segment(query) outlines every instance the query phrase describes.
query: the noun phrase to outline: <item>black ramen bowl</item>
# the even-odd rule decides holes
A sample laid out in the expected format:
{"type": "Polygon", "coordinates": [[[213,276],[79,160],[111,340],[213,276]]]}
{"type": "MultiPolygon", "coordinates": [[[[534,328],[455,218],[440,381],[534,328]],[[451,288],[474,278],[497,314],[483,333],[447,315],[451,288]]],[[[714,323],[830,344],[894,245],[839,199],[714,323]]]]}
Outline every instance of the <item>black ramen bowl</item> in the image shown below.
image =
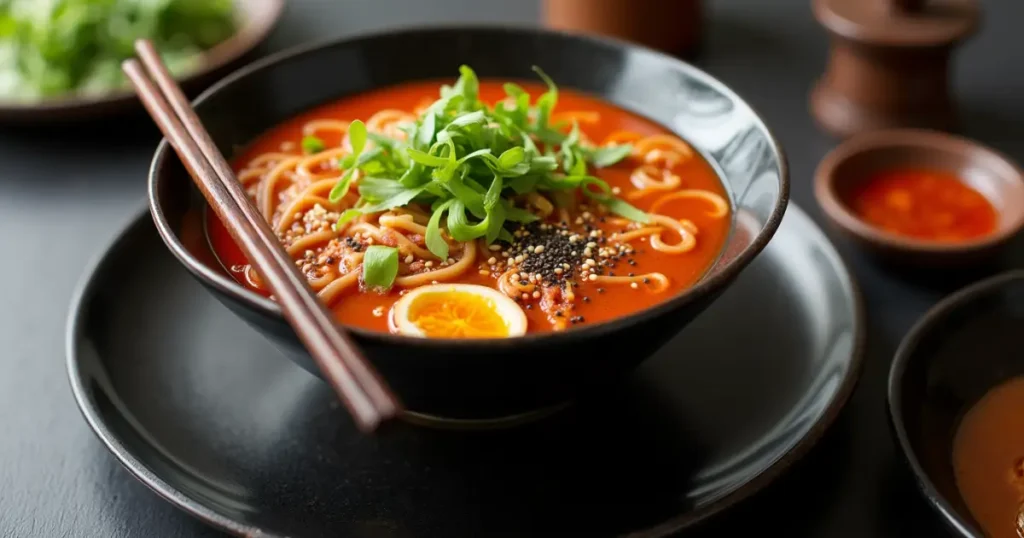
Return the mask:
{"type": "Polygon", "coordinates": [[[930,504],[957,535],[972,538],[984,536],[968,509],[957,487],[953,465],[953,448],[954,438],[963,415],[988,392],[1005,381],[1024,374],[1024,332],[1024,271],[1017,270],[995,276],[962,289],[937,304],[915,326],[900,345],[890,371],[888,401],[892,429],[918,486],[930,504]]]}
{"type": "MultiPolygon", "coordinates": [[[[348,328],[408,409],[410,418],[475,425],[521,419],[555,409],[587,390],[620,377],[656,351],[711,303],[765,246],[779,226],[788,200],[788,170],[780,145],[758,115],[724,84],[694,67],[669,56],[621,42],[532,29],[461,27],[405,30],[315,44],[277,54],[239,70],[202,94],[193,105],[222,152],[229,157],[270,127],[312,107],[356,93],[409,81],[441,78],[455,80],[460,64],[471,65],[481,78],[534,79],[533,65],[540,66],[562,87],[580,90],[663,124],[693,145],[717,168],[730,195],[733,212],[732,230],[723,251],[697,285],[657,306],[619,319],[554,334],[540,334],[508,339],[468,340],[431,340],[348,328]]],[[[203,236],[204,200],[165,140],[157,148],[148,182],[152,215],[164,241],[181,263],[226,305],[303,367],[320,374],[275,303],[238,285],[217,262],[203,236]]]]}

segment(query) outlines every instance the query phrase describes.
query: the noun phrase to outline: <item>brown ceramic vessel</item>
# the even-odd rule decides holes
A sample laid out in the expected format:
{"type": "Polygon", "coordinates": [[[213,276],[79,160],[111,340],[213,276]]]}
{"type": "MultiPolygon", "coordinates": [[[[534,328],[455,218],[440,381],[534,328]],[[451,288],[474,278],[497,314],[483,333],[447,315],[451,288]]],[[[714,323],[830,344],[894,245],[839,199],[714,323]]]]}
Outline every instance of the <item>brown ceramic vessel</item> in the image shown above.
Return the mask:
{"type": "Polygon", "coordinates": [[[843,143],[824,158],[816,171],[814,189],[816,198],[832,226],[868,252],[886,261],[900,265],[948,267],[965,266],[985,260],[994,254],[1024,226],[1024,172],[1007,157],[994,150],[962,137],[934,131],[920,130],[886,130],[859,135],[843,143]],[[975,240],[957,243],[930,242],[896,235],[879,229],[863,221],[851,211],[846,202],[851,187],[882,170],[909,168],[936,169],[953,173],[985,196],[998,213],[997,228],[993,233],[975,240]]]}
{"type": "Polygon", "coordinates": [[[607,36],[625,40],[672,54],[687,56],[696,51],[702,37],[703,13],[701,0],[543,0],[543,19],[546,26],[553,29],[571,32],[607,36]]]}
{"type": "Polygon", "coordinates": [[[831,33],[831,50],[827,68],[811,93],[811,111],[820,126],[836,136],[846,137],[872,130],[894,128],[925,128],[943,130],[957,130],[959,123],[949,80],[951,57],[956,46],[976,31],[980,15],[976,0],[811,0],[815,18],[831,33]]]}
{"type": "MultiPolygon", "coordinates": [[[[179,81],[186,91],[195,91],[224,75],[267,37],[281,17],[286,0],[237,0],[235,4],[238,18],[238,31],[231,37],[203,53],[199,68],[179,81]]],[[[127,88],[102,95],[89,97],[73,95],[48,99],[40,102],[18,103],[0,101],[0,121],[19,124],[90,120],[109,115],[121,113],[134,108],[141,109],[139,100],[131,90],[127,88]]]]}

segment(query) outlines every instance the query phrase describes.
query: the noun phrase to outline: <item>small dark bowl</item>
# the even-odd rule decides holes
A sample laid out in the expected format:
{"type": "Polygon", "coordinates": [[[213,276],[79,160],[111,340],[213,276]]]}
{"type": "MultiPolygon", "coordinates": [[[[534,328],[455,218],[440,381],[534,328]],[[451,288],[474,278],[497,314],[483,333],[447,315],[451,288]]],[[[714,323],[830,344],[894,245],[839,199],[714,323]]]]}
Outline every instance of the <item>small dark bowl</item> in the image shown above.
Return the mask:
{"type": "Polygon", "coordinates": [[[1024,225],[1024,172],[1009,158],[976,142],[960,137],[935,131],[906,129],[878,131],[857,136],[838,146],[821,161],[815,175],[815,196],[832,226],[870,254],[885,262],[903,266],[963,267],[985,261],[998,252],[1024,225]],[[853,186],[880,171],[902,167],[936,169],[955,174],[984,195],[999,213],[995,232],[978,239],[959,243],[943,243],[923,241],[892,234],[866,223],[851,211],[846,202],[846,197],[853,186]]]}
{"type": "Polygon", "coordinates": [[[1024,271],[1017,270],[995,276],[962,289],[937,304],[913,328],[900,345],[891,368],[888,387],[888,406],[893,432],[918,485],[931,505],[954,531],[964,537],[979,538],[983,536],[957,489],[952,461],[953,440],[962,417],[985,393],[1005,381],[1024,374],[1024,359],[1020,354],[1024,341],[1024,271]]]}
{"type": "MultiPolygon", "coordinates": [[[[695,287],[657,306],[621,319],[558,333],[507,339],[472,340],[422,339],[348,328],[415,418],[474,424],[534,416],[572,400],[580,391],[617,378],[649,357],[716,298],[766,245],[779,226],[788,200],[787,166],[780,146],[756,113],[722,83],[678,59],[618,41],[532,29],[458,27],[407,30],[316,44],[278,54],[240,70],[203,94],[194,105],[221,151],[229,156],[267,129],[311,107],[355,93],[414,80],[452,78],[461,63],[469,64],[484,78],[533,79],[532,65],[539,65],[561,85],[585,91],[670,126],[720,168],[737,214],[745,224],[741,234],[734,228],[720,258],[695,287]]],[[[175,154],[164,140],[156,152],[149,179],[150,204],[160,235],[182,264],[220,300],[310,372],[319,373],[275,303],[243,288],[228,276],[211,254],[202,232],[203,200],[175,154]]]]}
{"type": "MultiPolygon", "coordinates": [[[[235,0],[238,23],[238,31],[232,36],[203,53],[200,64],[195,71],[182,77],[179,82],[186,91],[198,90],[223,76],[257,46],[266,39],[281,17],[286,0],[235,0]]],[[[20,103],[0,100],[0,122],[23,125],[27,124],[93,120],[101,117],[123,113],[135,108],[142,109],[141,103],[130,87],[95,96],[72,95],[52,98],[37,102],[20,103]]]]}

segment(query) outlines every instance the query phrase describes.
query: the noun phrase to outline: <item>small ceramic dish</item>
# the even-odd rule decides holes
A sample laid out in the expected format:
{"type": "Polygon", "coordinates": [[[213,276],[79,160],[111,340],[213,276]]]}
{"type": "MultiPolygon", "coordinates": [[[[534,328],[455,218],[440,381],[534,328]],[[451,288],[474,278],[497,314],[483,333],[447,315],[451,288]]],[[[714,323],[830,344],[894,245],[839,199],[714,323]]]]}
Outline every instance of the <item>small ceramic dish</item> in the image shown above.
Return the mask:
{"type": "Polygon", "coordinates": [[[901,129],[871,132],[853,138],[838,146],[822,160],[815,174],[814,192],[818,202],[832,226],[868,252],[885,261],[901,265],[926,266],[963,266],[978,262],[993,255],[1024,226],[1024,172],[1007,157],[976,142],[957,136],[926,130],[901,129]],[[880,229],[864,221],[851,210],[847,201],[851,188],[878,172],[901,168],[930,169],[954,174],[983,195],[993,206],[997,213],[996,230],[979,238],[960,242],[933,242],[900,236],[880,229]]]}
{"type": "Polygon", "coordinates": [[[970,513],[957,485],[953,462],[954,437],[965,413],[988,392],[1005,381],[1024,374],[1024,357],[1020,353],[1024,340],[1024,271],[1017,270],[992,277],[958,291],[933,307],[913,328],[900,345],[891,368],[888,385],[888,405],[893,432],[918,485],[931,505],[960,537],[977,538],[984,536],[970,513]]]}
{"type": "MultiPolygon", "coordinates": [[[[234,0],[238,21],[238,31],[231,37],[203,53],[200,67],[179,81],[186,91],[197,90],[222,76],[247,54],[267,38],[282,15],[285,0],[234,0]]],[[[0,121],[8,123],[21,124],[87,120],[127,111],[134,107],[142,109],[135,93],[129,88],[95,96],[70,95],[37,102],[20,103],[0,101],[0,121]]]]}

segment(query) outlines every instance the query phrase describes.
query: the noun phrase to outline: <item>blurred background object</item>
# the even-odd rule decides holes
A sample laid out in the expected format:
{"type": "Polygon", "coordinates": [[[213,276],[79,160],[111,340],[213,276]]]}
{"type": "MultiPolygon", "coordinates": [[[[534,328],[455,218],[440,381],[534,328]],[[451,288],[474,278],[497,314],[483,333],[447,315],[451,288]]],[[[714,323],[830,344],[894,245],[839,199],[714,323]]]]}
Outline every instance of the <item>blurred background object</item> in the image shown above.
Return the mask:
{"type": "Polygon", "coordinates": [[[214,74],[246,53],[265,37],[280,14],[283,0],[0,0],[0,118],[34,120],[83,115],[98,115],[135,101],[120,70],[120,62],[131,56],[133,42],[141,37],[153,41],[175,77],[184,80],[214,74]]]}
{"type": "Polygon", "coordinates": [[[681,56],[689,56],[696,52],[702,38],[703,12],[701,0],[543,0],[543,23],[550,28],[577,33],[584,33],[607,36],[626,40],[681,56]]]}
{"type": "Polygon", "coordinates": [[[816,20],[830,32],[831,54],[824,74],[811,94],[811,113],[822,128],[839,137],[846,137],[867,131],[890,128],[922,128],[955,131],[959,122],[950,81],[952,55],[957,47],[977,30],[980,13],[976,0],[813,0],[812,7],[816,20]]]}

